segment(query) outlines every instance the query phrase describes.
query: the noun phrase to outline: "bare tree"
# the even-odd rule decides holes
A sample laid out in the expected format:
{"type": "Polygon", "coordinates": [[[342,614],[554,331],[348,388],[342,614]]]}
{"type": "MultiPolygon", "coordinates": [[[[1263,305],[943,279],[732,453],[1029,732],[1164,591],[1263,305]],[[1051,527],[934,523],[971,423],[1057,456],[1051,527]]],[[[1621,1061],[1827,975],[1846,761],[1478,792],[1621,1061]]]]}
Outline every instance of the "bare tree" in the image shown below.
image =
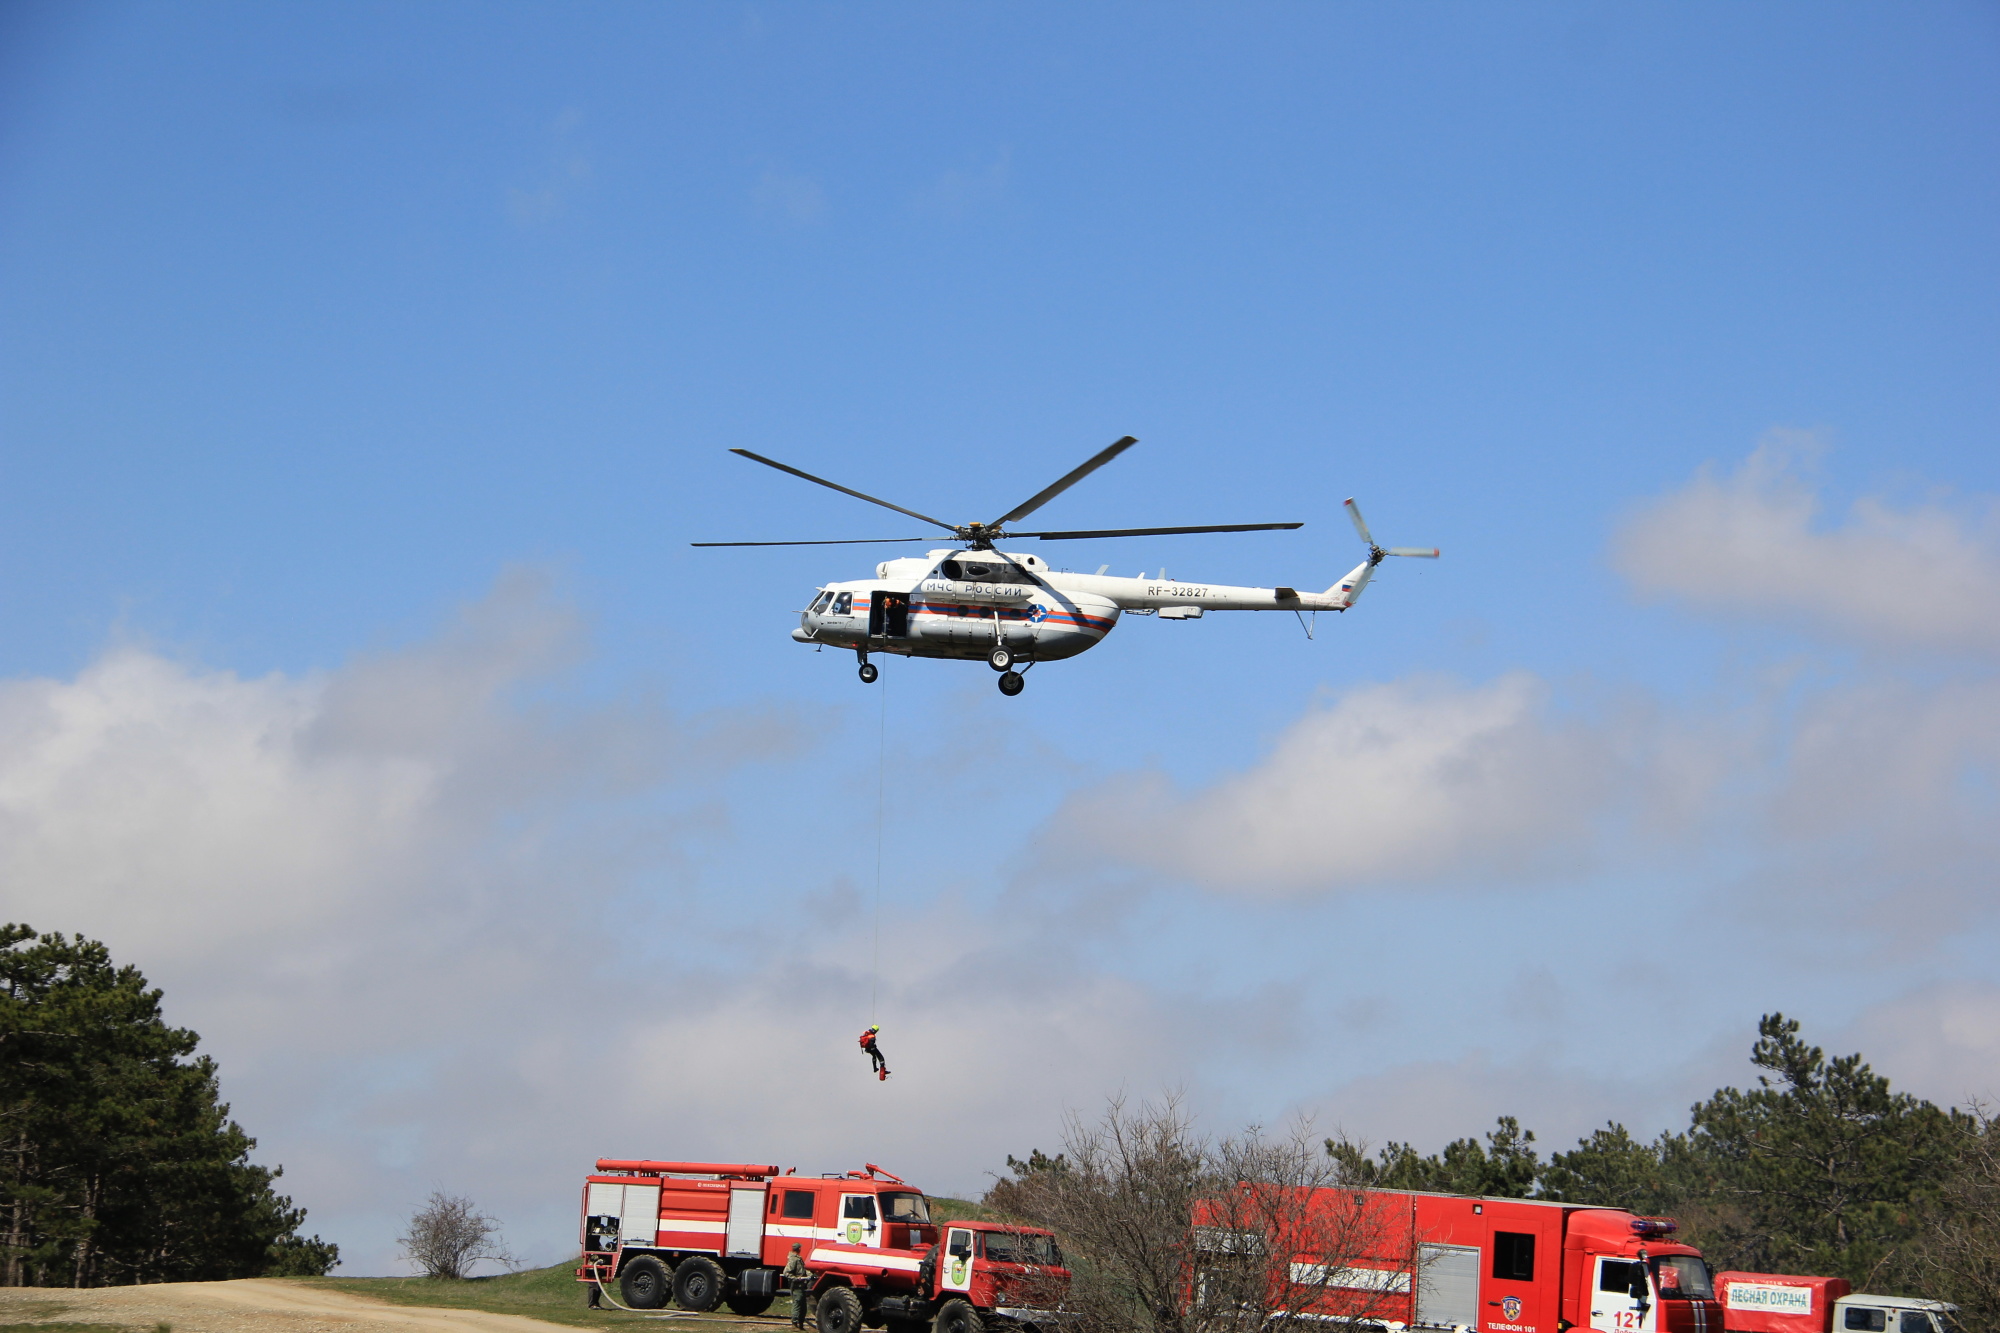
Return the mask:
{"type": "Polygon", "coordinates": [[[471,1267],[481,1261],[492,1261],[512,1270],[517,1261],[504,1245],[497,1219],[478,1212],[470,1199],[434,1191],[423,1208],[411,1217],[408,1236],[398,1238],[405,1255],[422,1269],[426,1277],[441,1279],[465,1279],[471,1267]]]}
{"type": "Polygon", "coordinates": [[[1130,1108],[1115,1098],[1095,1125],[1071,1118],[1060,1168],[1028,1173],[1010,1184],[1015,1208],[1058,1231],[1076,1278],[1068,1301],[1096,1333],[1292,1333],[1408,1318],[1417,1251],[1408,1200],[1339,1188],[1338,1168],[1301,1124],[1280,1140],[1255,1130],[1215,1142],[1200,1134],[1176,1098],[1130,1108]]]}
{"type": "Polygon", "coordinates": [[[2000,1121],[1989,1105],[1974,1101],[1954,1120],[1958,1136],[1954,1163],[1937,1197],[1926,1210],[1924,1229],[1911,1255],[1901,1263],[1895,1277],[1925,1292],[1958,1303],[1971,1328],[2000,1327],[2000,1121]]]}

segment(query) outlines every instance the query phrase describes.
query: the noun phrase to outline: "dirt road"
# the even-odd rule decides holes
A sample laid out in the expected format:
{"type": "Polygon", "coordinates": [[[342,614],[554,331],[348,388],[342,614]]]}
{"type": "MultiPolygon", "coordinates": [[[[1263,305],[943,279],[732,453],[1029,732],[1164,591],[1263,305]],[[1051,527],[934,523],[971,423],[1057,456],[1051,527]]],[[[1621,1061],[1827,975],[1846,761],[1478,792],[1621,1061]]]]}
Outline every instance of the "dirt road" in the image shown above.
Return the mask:
{"type": "Polygon", "coordinates": [[[114,1325],[151,1333],[159,1323],[171,1324],[173,1333],[548,1333],[563,1326],[523,1317],[468,1310],[393,1305],[366,1297],[274,1279],[77,1289],[23,1288],[0,1289],[0,1324],[20,1325],[47,1322],[114,1325]]]}

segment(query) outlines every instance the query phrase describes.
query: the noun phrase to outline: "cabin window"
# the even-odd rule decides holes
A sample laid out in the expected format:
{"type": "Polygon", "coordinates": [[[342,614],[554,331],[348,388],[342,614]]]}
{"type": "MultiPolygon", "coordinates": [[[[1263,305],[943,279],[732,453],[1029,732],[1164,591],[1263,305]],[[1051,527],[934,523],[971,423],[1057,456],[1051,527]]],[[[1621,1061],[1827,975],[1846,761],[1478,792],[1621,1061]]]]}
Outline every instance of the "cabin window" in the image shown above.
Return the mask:
{"type": "Polygon", "coordinates": [[[1905,1311],[1900,1315],[1899,1326],[1900,1333],[1933,1333],[1929,1315],[1925,1311],[1912,1310],[1905,1311]]]}
{"type": "Polygon", "coordinates": [[[842,592],[837,595],[832,606],[832,614],[842,616],[850,615],[852,611],[853,594],[849,592],[842,592]]]}
{"type": "Polygon", "coordinates": [[[1606,1260],[1601,1267],[1598,1286],[1600,1291],[1637,1296],[1643,1296],[1646,1290],[1643,1284],[1642,1267],[1639,1263],[1613,1260],[1606,1260]],[[1634,1283],[1642,1284],[1635,1291],[1634,1283]]]}
{"type": "Polygon", "coordinates": [[[873,1196],[851,1196],[846,1201],[843,1215],[845,1219],[854,1219],[874,1221],[876,1217],[875,1202],[873,1196]]]}
{"type": "Polygon", "coordinates": [[[814,1213],[815,1192],[808,1190],[785,1190],[783,1202],[783,1217],[787,1219],[811,1220],[814,1213]]]}
{"type": "Polygon", "coordinates": [[[1518,1233],[1495,1231],[1491,1276],[1496,1279],[1532,1281],[1534,1274],[1534,1256],[1535,1236],[1531,1233],[1518,1233]]]}
{"type": "Polygon", "coordinates": [[[1883,1333],[1887,1325],[1886,1311],[1877,1308],[1859,1307],[1850,1307],[1845,1311],[1844,1330],[1853,1330],[1857,1333],[1883,1333]]]}
{"type": "Polygon", "coordinates": [[[1032,583],[1031,578],[1010,562],[993,559],[961,559],[945,560],[940,568],[946,579],[995,583],[1032,583]]]}

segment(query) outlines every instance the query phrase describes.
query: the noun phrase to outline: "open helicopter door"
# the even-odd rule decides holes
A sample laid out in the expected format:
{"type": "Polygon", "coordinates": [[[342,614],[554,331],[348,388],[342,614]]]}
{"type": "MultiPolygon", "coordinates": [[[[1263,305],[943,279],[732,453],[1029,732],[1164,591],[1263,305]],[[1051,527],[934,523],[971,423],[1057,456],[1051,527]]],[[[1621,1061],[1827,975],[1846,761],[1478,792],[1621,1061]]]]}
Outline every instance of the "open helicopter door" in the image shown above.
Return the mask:
{"type": "Polygon", "coordinates": [[[869,637],[902,639],[909,637],[910,594],[878,591],[872,596],[869,615],[869,637]]]}

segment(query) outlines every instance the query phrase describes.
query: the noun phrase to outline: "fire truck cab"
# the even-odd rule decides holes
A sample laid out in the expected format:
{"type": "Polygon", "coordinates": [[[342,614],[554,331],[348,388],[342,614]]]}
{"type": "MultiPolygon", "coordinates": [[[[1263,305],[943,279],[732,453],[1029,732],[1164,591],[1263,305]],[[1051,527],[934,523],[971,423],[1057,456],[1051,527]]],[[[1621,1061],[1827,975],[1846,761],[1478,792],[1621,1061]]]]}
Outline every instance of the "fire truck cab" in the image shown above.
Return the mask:
{"type": "Polygon", "coordinates": [[[721,1304],[742,1315],[761,1314],[782,1294],[782,1270],[795,1243],[804,1259],[821,1333],[856,1333],[862,1326],[914,1333],[937,1323],[938,1333],[978,1333],[986,1323],[1009,1323],[1035,1333],[1051,1333],[1070,1278],[1051,1232],[1036,1228],[966,1221],[934,1222],[924,1193],[870,1162],[863,1170],[805,1178],[768,1165],[601,1159],[583,1187],[579,1279],[594,1306],[606,1283],[616,1282],[626,1306],[660,1310],[671,1299],[688,1311],[706,1312],[721,1304]]]}

